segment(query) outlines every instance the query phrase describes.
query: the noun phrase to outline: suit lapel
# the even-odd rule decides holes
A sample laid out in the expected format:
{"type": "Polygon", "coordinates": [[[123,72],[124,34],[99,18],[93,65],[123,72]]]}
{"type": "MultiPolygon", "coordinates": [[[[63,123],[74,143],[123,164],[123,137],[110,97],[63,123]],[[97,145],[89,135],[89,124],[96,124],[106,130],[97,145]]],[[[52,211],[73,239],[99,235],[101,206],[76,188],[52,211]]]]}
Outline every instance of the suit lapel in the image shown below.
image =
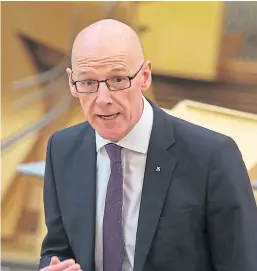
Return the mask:
{"type": "Polygon", "coordinates": [[[84,129],[77,141],[73,158],[72,175],[73,196],[72,194],[74,204],[73,209],[75,213],[75,220],[77,232],[76,236],[80,252],[80,256],[84,263],[82,266],[86,270],[94,270],[94,258],[95,236],[95,226],[96,204],[96,157],[95,134],[93,129],[88,125],[86,130],[84,129]]]}
{"type": "Polygon", "coordinates": [[[154,112],[154,118],[152,131],[148,149],[146,165],[144,179],[139,217],[136,241],[134,267],[134,271],[140,271],[142,270],[148,253],[158,224],[160,215],[165,201],[166,195],[171,181],[173,169],[175,168],[176,160],[167,150],[174,142],[173,130],[169,127],[173,126],[168,121],[165,113],[152,104],[154,112]]]}

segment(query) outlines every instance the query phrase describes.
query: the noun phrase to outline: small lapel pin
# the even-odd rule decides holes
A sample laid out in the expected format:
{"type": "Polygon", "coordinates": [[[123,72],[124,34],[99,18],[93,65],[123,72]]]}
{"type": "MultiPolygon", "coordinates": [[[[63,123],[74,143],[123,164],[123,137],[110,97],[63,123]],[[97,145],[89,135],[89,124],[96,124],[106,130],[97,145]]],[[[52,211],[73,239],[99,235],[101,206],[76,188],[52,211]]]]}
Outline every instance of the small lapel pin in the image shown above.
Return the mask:
{"type": "Polygon", "coordinates": [[[159,166],[156,167],[156,172],[160,172],[161,171],[161,167],[159,166]]]}

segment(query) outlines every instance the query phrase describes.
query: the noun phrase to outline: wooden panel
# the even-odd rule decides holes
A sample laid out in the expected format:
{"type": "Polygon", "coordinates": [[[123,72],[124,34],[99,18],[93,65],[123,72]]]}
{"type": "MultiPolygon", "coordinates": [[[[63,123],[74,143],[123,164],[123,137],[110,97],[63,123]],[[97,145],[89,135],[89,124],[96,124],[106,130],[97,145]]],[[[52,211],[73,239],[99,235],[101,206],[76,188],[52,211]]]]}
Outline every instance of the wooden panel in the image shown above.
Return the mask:
{"type": "Polygon", "coordinates": [[[257,114],[257,86],[255,85],[237,84],[221,82],[206,82],[190,80],[186,80],[174,78],[169,78],[158,76],[153,76],[154,92],[156,101],[160,106],[166,108],[170,109],[180,101],[186,99],[192,100],[233,109],[246,112],[257,114]]]}
{"type": "Polygon", "coordinates": [[[220,63],[219,70],[219,76],[220,80],[224,80],[224,81],[237,83],[246,84],[251,84],[256,86],[257,89],[257,61],[249,60],[241,60],[229,58],[223,58],[220,63]]]}
{"type": "Polygon", "coordinates": [[[234,33],[224,33],[222,38],[221,49],[221,55],[224,56],[229,55],[233,55],[242,50],[244,46],[245,38],[242,32],[238,32],[234,33]]]}
{"type": "Polygon", "coordinates": [[[26,197],[27,183],[23,180],[20,177],[19,180],[15,182],[12,182],[12,184],[10,188],[2,200],[1,210],[2,212],[2,218],[1,229],[2,229],[1,233],[1,237],[5,239],[9,239],[13,238],[17,227],[17,223],[20,218],[22,212],[23,206],[23,202],[25,201],[26,197]],[[15,203],[14,201],[13,199],[15,199],[15,203]]]}

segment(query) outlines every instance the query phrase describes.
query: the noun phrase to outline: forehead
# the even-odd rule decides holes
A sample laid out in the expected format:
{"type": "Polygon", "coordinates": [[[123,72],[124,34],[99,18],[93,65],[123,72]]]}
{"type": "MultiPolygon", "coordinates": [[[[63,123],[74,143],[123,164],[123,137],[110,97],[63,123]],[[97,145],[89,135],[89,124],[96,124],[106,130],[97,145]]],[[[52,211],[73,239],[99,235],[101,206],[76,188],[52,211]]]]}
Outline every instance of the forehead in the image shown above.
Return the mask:
{"type": "Polygon", "coordinates": [[[93,70],[101,72],[109,72],[113,71],[122,72],[122,71],[127,72],[131,69],[132,60],[130,56],[127,52],[118,52],[120,53],[104,54],[98,54],[84,55],[82,54],[74,56],[73,61],[73,68],[74,72],[81,73],[88,72],[93,70]]]}

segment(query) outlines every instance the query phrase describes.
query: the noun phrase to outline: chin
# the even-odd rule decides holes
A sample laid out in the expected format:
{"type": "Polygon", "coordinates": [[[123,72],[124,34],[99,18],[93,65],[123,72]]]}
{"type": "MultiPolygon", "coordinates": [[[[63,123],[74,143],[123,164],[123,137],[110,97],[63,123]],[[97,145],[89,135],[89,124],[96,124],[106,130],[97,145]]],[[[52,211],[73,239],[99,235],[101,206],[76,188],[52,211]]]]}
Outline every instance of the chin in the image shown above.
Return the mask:
{"type": "Polygon", "coordinates": [[[122,139],[125,135],[125,133],[120,131],[115,131],[117,132],[111,131],[104,131],[100,133],[99,134],[104,138],[110,140],[114,142],[117,142],[122,139]]]}

